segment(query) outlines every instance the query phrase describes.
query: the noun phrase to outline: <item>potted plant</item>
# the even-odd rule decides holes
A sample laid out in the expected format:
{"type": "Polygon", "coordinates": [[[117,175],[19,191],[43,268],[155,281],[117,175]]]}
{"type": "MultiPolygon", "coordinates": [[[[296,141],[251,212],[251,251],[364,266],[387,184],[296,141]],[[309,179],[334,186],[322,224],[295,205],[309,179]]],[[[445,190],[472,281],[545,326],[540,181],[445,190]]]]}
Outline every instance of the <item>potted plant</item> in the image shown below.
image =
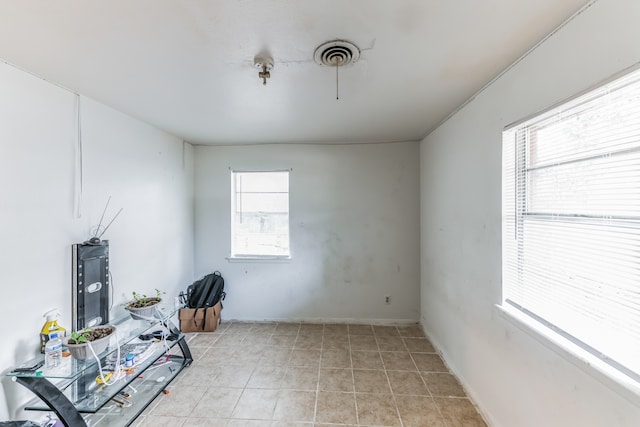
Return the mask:
{"type": "Polygon", "coordinates": [[[96,355],[98,355],[106,350],[112,335],[115,330],[115,327],[110,325],[104,325],[91,328],[85,328],[80,331],[73,331],[67,341],[66,346],[73,357],[79,360],[84,360],[93,357],[93,354],[89,348],[89,344],[96,355]]]}
{"type": "Polygon", "coordinates": [[[146,295],[138,293],[134,291],[132,292],[133,298],[130,302],[126,304],[125,309],[129,311],[132,318],[138,320],[149,320],[155,317],[156,311],[156,306],[162,301],[161,296],[162,292],[156,288],[156,297],[149,297],[146,295]]]}

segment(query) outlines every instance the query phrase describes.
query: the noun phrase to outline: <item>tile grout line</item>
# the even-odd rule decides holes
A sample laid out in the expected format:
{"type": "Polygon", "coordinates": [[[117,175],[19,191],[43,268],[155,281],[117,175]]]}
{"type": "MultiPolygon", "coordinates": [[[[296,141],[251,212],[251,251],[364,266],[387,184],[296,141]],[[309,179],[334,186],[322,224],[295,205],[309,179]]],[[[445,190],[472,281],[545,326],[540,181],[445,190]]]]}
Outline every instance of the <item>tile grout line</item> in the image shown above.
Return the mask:
{"type": "Polygon", "coordinates": [[[416,363],[412,353],[407,346],[405,341],[405,337],[402,337],[403,342],[408,351],[411,358],[417,370],[418,374],[428,393],[431,400],[437,411],[442,421],[446,427],[448,427],[448,423],[441,411],[440,408],[436,402],[432,392],[422,374],[416,363]]]}
{"type": "MultiPolygon", "coordinates": [[[[389,387],[395,407],[398,418],[401,427],[404,427],[404,423],[401,416],[398,405],[396,397],[396,393],[394,391],[390,381],[388,371],[383,358],[383,364],[385,375],[387,379],[389,387]]],[[[408,350],[404,341],[400,335],[399,331],[396,326],[396,331],[400,337],[402,343],[404,347],[408,350]]],[[[381,352],[379,344],[378,346],[380,352],[381,352]]],[[[376,341],[377,343],[377,338],[376,341]]],[[[412,361],[413,363],[413,358],[412,361]]],[[[415,366],[415,361],[414,364],[415,366]]],[[[417,365],[416,368],[417,370],[417,365]]]]}
{"type": "MultiPolygon", "coordinates": [[[[237,400],[233,406],[233,407],[229,413],[229,419],[233,419],[233,414],[238,406],[238,404],[244,394],[246,387],[248,383],[249,379],[247,379],[247,381],[243,387],[237,400]]],[[[233,322],[231,322],[231,324],[227,326],[223,332],[222,333],[223,335],[226,334],[233,322]]],[[[215,342],[219,341],[219,337],[215,342]]],[[[228,421],[225,423],[227,424],[230,422],[228,421]]],[[[249,377],[250,378],[251,374],[249,377]]]]}
{"type": "Polygon", "coordinates": [[[356,426],[360,424],[357,397],[356,393],[355,380],[355,373],[354,371],[353,360],[351,342],[351,333],[349,325],[347,325],[347,334],[349,349],[349,354],[351,369],[352,385],[355,407],[356,426]]]}
{"type": "MultiPolygon", "coordinates": [[[[274,418],[276,409],[280,400],[282,391],[281,387],[282,383],[282,379],[281,379],[277,389],[277,397],[271,415],[271,423],[273,423],[274,418]]],[[[273,338],[274,333],[277,328],[277,325],[273,330],[270,335],[269,340],[269,342],[272,336],[273,338]]],[[[262,355],[258,360],[258,361],[257,365],[255,369],[257,369],[260,364],[259,362],[262,357],[262,355]]],[[[250,377],[249,382],[251,378],[252,377],[250,377]]],[[[229,424],[229,422],[226,423],[229,424]]],[[[287,365],[288,367],[288,362],[287,365]]],[[[248,386],[248,381],[247,384],[248,386]]]]}
{"type": "MultiPolygon", "coordinates": [[[[204,397],[213,385],[213,381],[218,374],[217,372],[212,380],[210,385],[208,385],[204,392],[200,397],[195,403],[192,409],[196,407],[204,397]]],[[[208,344],[204,353],[200,355],[200,357],[198,360],[202,359],[203,355],[212,348],[214,344],[218,341],[219,337],[218,335],[213,341],[208,344]]],[[[189,367],[193,367],[193,365],[197,365],[197,360],[193,360],[189,367]]],[[[199,334],[197,334],[189,340],[190,341],[199,336],[199,334]]],[[[188,420],[188,415],[184,421],[182,425],[188,420]]],[[[158,406],[160,403],[159,401],[154,408],[158,406]]],[[[166,394],[162,399],[163,401],[166,397],[166,394]]],[[[182,373],[183,371],[179,372],[182,373]]]]}
{"type": "Polygon", "coordinates": [[[322,324],[322,339],[320,347],[320,358],[318,366],[318,371],[316,387],[316,395],[314,409],[313,419],[312,423],[315,424],[317,421],[317,416],[318,404],[320,388],[320,379],[322,362],[322,358],[324,347],[324,324],[322,324]]]}
{"type": "MultiPolygon", "coordinates": [[[[282,389],[282,382],[288,373],[291,365],[291,360],[292,360],[295,349],[295,343],[299,334],[300,329],[300,325],[298,322],[298,330],[292,344],[290,349],[290,353],[285,366],[285,370],[279,389],[278,387],[279,393],[282,389]]],[[[275,331],[277,331],[277,326],[283,324],[283,323],[278,322],[275,329],[273,334],[272,332],[272,336],[275,335],[275,331]]],[[[272,422],[273,420],[274,422],[273,417],[275,414],[275,408],[274,406],[274,411],[272,415],[272,422]]],[[[276,404],[277,406],[277,401],[276,404]]]]}

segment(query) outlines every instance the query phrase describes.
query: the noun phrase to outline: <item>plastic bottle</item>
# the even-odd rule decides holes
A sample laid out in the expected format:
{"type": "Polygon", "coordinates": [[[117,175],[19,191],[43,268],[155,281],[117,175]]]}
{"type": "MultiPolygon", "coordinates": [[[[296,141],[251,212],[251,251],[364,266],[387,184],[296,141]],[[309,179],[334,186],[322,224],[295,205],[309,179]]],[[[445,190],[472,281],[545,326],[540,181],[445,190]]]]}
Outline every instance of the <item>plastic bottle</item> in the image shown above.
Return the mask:
{"type": "Polygon", "coordinates": [[[52,309],[43,315],[46,319],[46,321],[41,331],[40,335],[41,343],[41,347],[40,352],[45,354],[45,346],[47,342],[50,338],[50,334],[54,333],[55,331],[60,339],[66,335],[66,330],[61,326],[57,323],[57,319],[60,315],[56,309],[52,309]]]}
{"type": "Polygon", "coordinates": [[[60,365],[62,357],[62,342],[60,338],[58,338],[58,333],[54,332],[50,334],[50,337],[45,346],[45,368],[54,368],[60,365]]]}
{"type": "Polygon", "coordinates": [[[125,367],[129,368],[134,366],[135,362],[135,355],[130,353],[126,355],[125,360],[125,367]]]}

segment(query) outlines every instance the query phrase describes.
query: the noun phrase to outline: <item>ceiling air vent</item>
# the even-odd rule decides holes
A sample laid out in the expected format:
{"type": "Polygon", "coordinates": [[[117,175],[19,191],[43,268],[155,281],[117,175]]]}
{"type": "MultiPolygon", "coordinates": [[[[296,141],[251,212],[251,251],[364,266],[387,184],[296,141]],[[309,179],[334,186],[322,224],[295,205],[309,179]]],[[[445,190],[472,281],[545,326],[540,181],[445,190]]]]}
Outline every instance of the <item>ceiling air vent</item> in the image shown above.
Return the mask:
{"type": "Polygon", "coordinates": [[[326,42],[316,48],[314,55],[314,61],[319,65],[333,67],[343,67],[357,62],[360,56],[360,51],[356,45],[347,41],[341,40],[336,40],[332,41],[326,42]]]}

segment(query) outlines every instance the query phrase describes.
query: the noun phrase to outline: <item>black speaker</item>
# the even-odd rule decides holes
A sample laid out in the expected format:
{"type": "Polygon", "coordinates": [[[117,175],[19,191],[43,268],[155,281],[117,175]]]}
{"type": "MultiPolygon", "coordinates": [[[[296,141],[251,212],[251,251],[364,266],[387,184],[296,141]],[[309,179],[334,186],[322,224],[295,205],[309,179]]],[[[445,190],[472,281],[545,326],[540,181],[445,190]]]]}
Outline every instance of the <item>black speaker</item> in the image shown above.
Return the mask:
{"type": "Polygon", "coordinates": [[[72,245],[72,280],[73,284],[72,297],[72,320],[73,330],[80,330],[86,327],[91,327],[108,323],[109,319],[110,296],[109,287],[109,248],[108,239],[95,242],[88,242],[72,245]]]}

